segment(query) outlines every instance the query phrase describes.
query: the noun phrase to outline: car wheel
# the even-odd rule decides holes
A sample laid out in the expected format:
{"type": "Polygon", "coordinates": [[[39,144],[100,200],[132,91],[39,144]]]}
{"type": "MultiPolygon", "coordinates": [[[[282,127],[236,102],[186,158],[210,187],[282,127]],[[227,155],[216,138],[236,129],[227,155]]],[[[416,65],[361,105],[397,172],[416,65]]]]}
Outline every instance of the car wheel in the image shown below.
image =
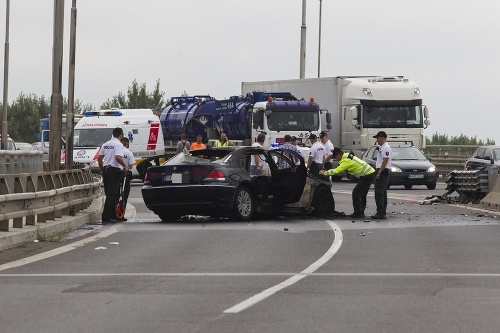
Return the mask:
{"type": "Polygon", "coordinates": [[[404,188],[408,190],[411,189],[412,189],[413,185],[404,185],[404,188]]]}
{"type": "Polygon", "coordinates": [[[427,185],[427,188],[430,190],[434,190],[435,189],[437,184],[435,183],[427,185]]]}
{"type": "Polygon", "coordinates": [[[182,216],[180,213],[172,211],[167,211],[169,212],[165,212],[157,213],[157,214],[162,221],[163,222],[175,222],[179,220],[182,216]]]}
{"type": "Polygon", "coordinates": [[[235,220],[246,221],[251,219],[253,214],[253,197],[251,191],[247,187],[241,186],[243,187],[238,188],[236,192],[233,209],[232,216],[235,220]]]}
{"type": "Polygon", "coordinates": [[[314,193],[312,204],[313,209],[313,215],[317,217],[327,217],[332,216],[335,211],[335,204],[333,196],[331,192],[328,188],[324,187],[317,187],[314,193]]]}

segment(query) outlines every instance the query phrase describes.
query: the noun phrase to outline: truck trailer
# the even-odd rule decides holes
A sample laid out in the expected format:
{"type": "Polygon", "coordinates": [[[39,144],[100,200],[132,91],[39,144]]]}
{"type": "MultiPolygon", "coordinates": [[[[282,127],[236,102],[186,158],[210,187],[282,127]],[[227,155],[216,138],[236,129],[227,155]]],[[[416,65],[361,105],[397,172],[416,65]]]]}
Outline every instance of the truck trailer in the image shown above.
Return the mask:
{"type": "MultiPolygon", "coordinates": [[[[425,147],[424,129],[430,124],[428,108],[423,104],[419,86],[414,82],[402,76],[339,76],[332,77],[252,82],[242,82],[242,92],[253,91],[286,91],[299,96],[314,96],[315,100],[323,109],[327,109],[331,115],[332,121],[332,129],[325,127],[320,129],[328,132],[329,138],[335,146],[355,152],[359,156],[376,142],[373,136],[379,131],[385,131],[388,136],[388,141],[413,145],[421,149],[425,147]]],[[[328,113],[322,112],[323,118],[328,113]]],[[[326,124],[326,119],[321,123],[326,124]]]]}

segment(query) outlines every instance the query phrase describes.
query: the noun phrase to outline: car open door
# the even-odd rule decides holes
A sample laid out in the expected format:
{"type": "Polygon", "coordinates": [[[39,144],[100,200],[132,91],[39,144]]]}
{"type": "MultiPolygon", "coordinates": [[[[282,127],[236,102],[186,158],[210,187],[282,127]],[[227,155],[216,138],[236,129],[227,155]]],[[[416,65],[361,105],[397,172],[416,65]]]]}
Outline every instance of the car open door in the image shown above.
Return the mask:
{"type": "Polygon", "coordinates": [[[304,160],[300,154],[288,149],[276,149],[274,150],[268,150],[266,154],[268,163],[270,167],[273,198],[273,202],[280,204],[286,204],[298,202],[302,195],[307,177],[307,169],[305,165],[304,160]]]}

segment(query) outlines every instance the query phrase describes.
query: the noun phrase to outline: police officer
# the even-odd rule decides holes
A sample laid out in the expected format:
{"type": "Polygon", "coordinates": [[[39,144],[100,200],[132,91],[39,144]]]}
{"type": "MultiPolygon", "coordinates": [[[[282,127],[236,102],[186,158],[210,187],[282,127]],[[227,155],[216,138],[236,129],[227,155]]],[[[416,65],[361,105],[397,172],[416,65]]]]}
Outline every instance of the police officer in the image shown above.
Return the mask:
{"type": "Polygon", "coordinates": [[[314,134],[310,134],[309,139],[312,144],[307,164],[307,169],[310,174],[314,176],[319,177],[319,171],[323,169],[324,155],[324,148],[322,144],[317,140],[317,136],[313,133],[314,134]]]}
{"type": "Polygon", "coordinates": [[[323,131],[323,132],[320,133],[320,140],[324,147],[324,153],[325,157],[324,164],[324,170],[327,170],[332,169],[333,165],[331,161],[332,155],[334,149],[334,145],[332,143],[329,139],[327,133],[323,131]]]}
{"type": "MultiPolygon", "coordinates": [[[[122,137],[121,142],[124,146],[126,148],[125,150],[125,154],[123,157],[125,161],[125,162],[128,166],[129,170],[125,176],[123,180],[125,184],[122,195],[123,204],[126,206],[130,191],[130,185],[132,177],[132,171],[131,171],[135,162],[135,157],[131,151],[129,149],[129,139],[126,137],[122,137]]],[[[122,220],[126,221],[125,217],[122,220]]]]}
{"type": "Polygon", "coordinates": [[[334,158],[338,161],[338,168],[327,170],[328,171],[321,170],[319,174],[329,176],[338,174],[345,171],[351,175],[357,177],[358,181],[352,192],[352,201],[354,212],[346,217],[351,218],[365,218],[364,211],[366,207],[366,200],[371,184],[375,178],[375,171],[369,164],[350,153],[345,153],[339,148],[334,148],[332,154],[334,158]]]}
{"type": "Polygon", "coordinates": [[[377,208],[376,214],[372,215],[371,218],[376,219],[386,219],[387,201],[387,188],[390,178],[390,172],[392,156],[391,148],[387,142],[387,135],[385,131],[380,131],[373,137],[376,138],[379,146],[379,151],[377,156],[376,165],[375,195],[375,200],[377,208]]]}
{"type": "Polygon", "coordinates": [[[113,129],[113,137],[101,146],[98,159],[98,163],[103,179],[106,198],[102,215],[102,224],[117,222],[115,211],[115,208],[119,198],[120,186],[122,176],[128,172],[128,166],[123,158],[125,154],[125,148],[120,141],[124,134],[121,128],[118,127],[113,129]]]}

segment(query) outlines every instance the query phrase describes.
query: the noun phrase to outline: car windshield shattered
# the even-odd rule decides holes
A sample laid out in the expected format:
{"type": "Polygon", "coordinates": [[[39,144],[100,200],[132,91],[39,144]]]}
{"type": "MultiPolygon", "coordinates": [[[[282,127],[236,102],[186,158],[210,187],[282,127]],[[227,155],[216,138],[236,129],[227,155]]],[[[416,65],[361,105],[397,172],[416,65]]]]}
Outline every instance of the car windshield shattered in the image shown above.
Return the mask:
{"type": "Polygon", "coordinates": [[[190,151],[185,150],[167,161],[166,164],[188,164],[205,165],[213,163],[217,164],[227,162],[225,161],[231,157],[227,155],[232,151],[227,149],[199,149],[190,151]]]}

